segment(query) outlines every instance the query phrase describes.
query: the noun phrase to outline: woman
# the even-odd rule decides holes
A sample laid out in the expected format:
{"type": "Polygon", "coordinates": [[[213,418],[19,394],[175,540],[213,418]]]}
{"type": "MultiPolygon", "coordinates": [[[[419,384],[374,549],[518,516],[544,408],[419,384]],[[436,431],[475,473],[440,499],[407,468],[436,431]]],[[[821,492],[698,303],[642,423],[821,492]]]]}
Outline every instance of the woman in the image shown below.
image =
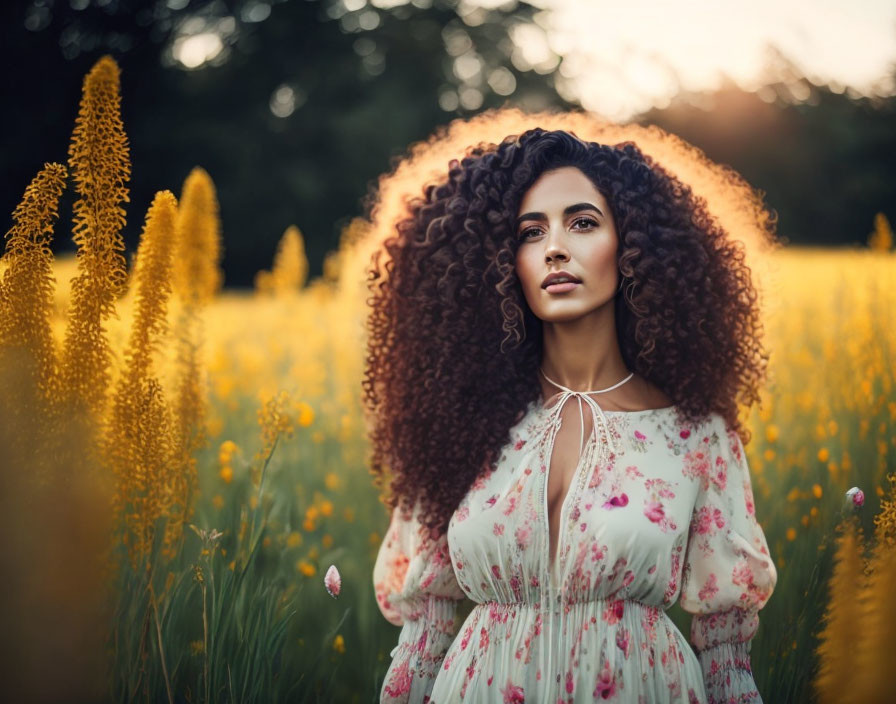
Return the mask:
{"type": "Polygon", "coordinates": [[[403,626],[381,691],[382,702],[762,702],[750,671],[749,644],[778,577],[754,508],[736,403],[756,401],[765,366],[757,299],[740,243],[732,242],[691,190],[628,142],[613,146],[582,141],[568,132],[533,129],[495,145],[480,144],[450,166],[447,178],[411,201],[395,235],[384,243],[388,262],[372,261],[368,352],[364,388],[372,419],[373,472],[391,475],[390,520],[372,575],[378,605],[389,622],[403,626]],[[679,600],[692,617],[691,648],[664,610],[679,600]],[[463,624],[455,624],[456,606],[466,596],[476,604],[463,624]]]}

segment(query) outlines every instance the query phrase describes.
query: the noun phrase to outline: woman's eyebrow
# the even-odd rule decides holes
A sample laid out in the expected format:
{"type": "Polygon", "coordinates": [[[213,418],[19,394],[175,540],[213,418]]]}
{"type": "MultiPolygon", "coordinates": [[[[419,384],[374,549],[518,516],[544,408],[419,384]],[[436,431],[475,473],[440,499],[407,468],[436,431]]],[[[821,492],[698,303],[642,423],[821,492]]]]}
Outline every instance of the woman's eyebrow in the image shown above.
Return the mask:
{"type": "MultiPolygon", "coordinates": [[[[596,206],[587,202],[584,202],[571,205],[564,209],[563,214],[565,216],[584,210],[594,210],[602,216],[605,214],[596,206]]],[[[518,227],[521,222],[525,220],[536,220],[543,221],[548,218],[544,213],[538,212],[531,212],[518,216],[514,227],[518,227]]]]}

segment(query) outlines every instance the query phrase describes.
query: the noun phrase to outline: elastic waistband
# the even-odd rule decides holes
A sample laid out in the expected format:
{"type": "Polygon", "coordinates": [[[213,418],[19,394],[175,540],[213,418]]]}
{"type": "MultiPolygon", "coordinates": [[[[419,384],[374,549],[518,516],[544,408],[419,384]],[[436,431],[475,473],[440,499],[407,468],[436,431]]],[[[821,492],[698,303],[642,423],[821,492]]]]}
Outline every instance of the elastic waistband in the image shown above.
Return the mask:
{"type": "MultiPolygon", "coordinates": [[[[559,611],[563,606],[572,607],[584,604],[595,603],[607,605],[620,601],[648,609],[663,612],[666,610],[662,605],[651,604],[629,597],[591,597],[572,601],[557,601],[553,605],[555,611],[559,611]]],[[[540,606],[535,602],[520,601],[512,602],[489,600],[484,602],[476,602],[474,607],[485,607],[503,609],[514,609],[521,608],[540,609],[540,606]]]]}

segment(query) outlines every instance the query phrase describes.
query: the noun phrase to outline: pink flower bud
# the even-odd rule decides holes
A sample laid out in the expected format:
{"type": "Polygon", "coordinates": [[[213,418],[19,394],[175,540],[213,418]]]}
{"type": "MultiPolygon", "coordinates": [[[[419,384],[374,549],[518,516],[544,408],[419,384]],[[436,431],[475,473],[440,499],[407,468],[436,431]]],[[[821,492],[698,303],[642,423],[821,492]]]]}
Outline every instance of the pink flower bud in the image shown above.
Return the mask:
{"type": "Polygon", "coordinates": [[[328,569],[325,575],[324,580],[325,587],[330,595],[335,598],[337,597],[341,589],[341,577],[335,565],[331,565],[328,569]]]}

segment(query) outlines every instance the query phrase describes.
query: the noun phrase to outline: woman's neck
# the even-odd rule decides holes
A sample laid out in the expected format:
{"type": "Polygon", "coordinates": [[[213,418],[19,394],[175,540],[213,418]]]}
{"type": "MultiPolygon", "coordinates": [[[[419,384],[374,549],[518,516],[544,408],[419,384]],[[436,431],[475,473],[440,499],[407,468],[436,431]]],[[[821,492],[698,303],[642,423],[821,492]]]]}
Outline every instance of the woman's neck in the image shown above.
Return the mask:
{"type": "MultiPolygon", "coordinates": [[[[541,367],[550,379],[576,391],[599,390],[613,385],[630,373],[622,357],[614,324],[593,316],[587,316],[574,321],[545,323],[543,327],[543,337],[541,367]]],[[[554,395],[559,389],[539,375],[540,381],[546,396],[554,395]]]]}

